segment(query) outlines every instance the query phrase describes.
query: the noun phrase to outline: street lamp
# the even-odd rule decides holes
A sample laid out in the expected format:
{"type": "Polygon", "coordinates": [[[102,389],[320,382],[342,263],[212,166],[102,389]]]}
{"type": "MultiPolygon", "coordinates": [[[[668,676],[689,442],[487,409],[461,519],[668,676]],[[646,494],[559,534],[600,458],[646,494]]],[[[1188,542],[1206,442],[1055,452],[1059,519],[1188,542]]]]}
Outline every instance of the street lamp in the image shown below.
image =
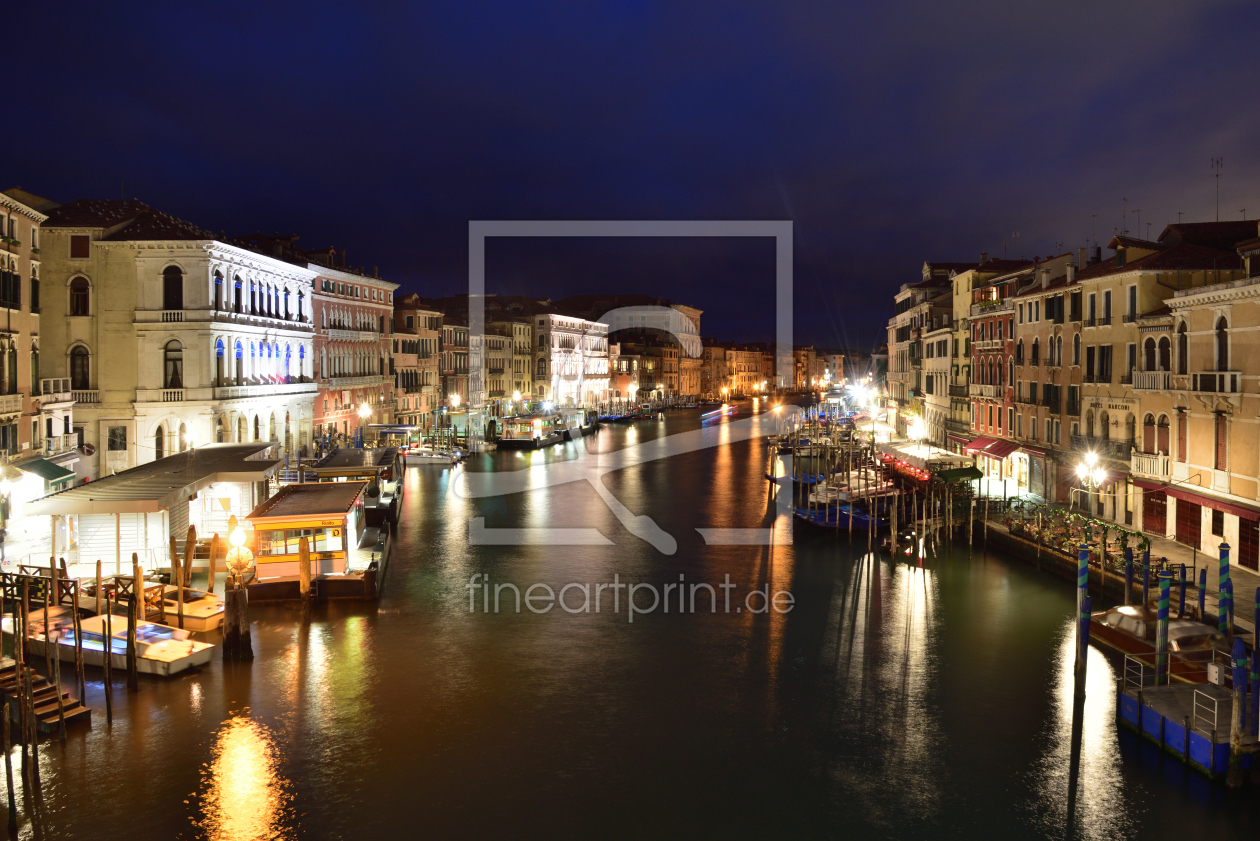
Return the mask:
{"type": "Polygon", "coordinates": [[[1084,456],[1083,461],[1077,466],[1076,471],[1078,477],[1082,482],[1088,492],[1092,493],[1098,490],[1106,480],[1108,474],[1098,463],[1098,456],[1093,452],[1087,452],[1084,456]]]}
{"type": "Polygon", "coordinates": [[[253,556],[251,550],[244,545],[246,541],[246,534],[244,528],[236,527],[229,536],[229,540],[232,546],[226,557],[227,570],[237,583],[241,582],[245,573],[253,566],[253,556]]]}
{"type": "Polygon", "coordinates": [[[359,408],[358,413],[361,419],[360,434],[360,446],[365,446],[366,429],[365,427],[368,419],[372,413],[371,407],[365,402],[359,408]]]}

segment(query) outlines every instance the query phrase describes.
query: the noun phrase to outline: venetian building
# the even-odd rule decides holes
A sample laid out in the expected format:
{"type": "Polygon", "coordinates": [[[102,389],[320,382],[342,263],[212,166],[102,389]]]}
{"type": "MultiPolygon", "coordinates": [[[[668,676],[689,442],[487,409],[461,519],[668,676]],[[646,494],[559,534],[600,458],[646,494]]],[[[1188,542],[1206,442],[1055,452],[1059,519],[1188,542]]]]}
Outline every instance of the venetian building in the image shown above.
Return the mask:
{"type": "Polygon", "coordinates": [[[50,376],[68,378],[86,442],[94,446],[93,475],[104,475],[189,449],[198,442],[274,441],[278,452],[295,454],[309,446],[315,385],[312,378],[312,270],[257,251],[137,201],[83,199],[60,206],[51,202],[44,233],[42,303],[45,319],[41,365],[50,376]]]}

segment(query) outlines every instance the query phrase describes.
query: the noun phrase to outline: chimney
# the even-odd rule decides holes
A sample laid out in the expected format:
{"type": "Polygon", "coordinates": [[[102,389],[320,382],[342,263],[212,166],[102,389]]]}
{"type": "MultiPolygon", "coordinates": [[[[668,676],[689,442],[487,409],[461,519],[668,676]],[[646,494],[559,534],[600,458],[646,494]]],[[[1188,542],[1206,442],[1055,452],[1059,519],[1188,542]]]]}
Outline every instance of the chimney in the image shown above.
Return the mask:
{"type": "Polygon", "coordinates": [[[379,278],[379,267],[374,265],[373,270],[373,277],[375,278],[379,278]]]}
{"type": "Polygon", "coordinates": [[[1047,288],[1049,280],[1049,269],[1045,268],[1040,270],[1040,285],[1043,290],[1047,288]]]}
{"type": "Polygon", "coordinates": [[[1087,249],[1083,247],[1078,249],[1077,265],[1083,268],[1086,264],[1086,253],[1087,249]]]}
{"type": "Polygon", "coordinates": [[[338,265],[342,266],[346,266],[345,258],[346,252],[343,248],[339,252],[338,265]]]}
{"type": "Polygon", "coordinates": [[[983,250],[980,255],[980,262],[983,263],[988,261],[989,254],[983,250]]]}
{"type": "Polygon", "coordinates": [[[1101,262],[1101,246],[1095,246],[1094,249],[1091,261],[1091,263],[1097,263],[1101,262]]]}
{"type": "Polygon", "coordinates": [[[1076,268],[1073,264],[1069,262],[1066,268],[1066,281],[1069,286],[1075,282],[1075,272],[1076,268]]]}

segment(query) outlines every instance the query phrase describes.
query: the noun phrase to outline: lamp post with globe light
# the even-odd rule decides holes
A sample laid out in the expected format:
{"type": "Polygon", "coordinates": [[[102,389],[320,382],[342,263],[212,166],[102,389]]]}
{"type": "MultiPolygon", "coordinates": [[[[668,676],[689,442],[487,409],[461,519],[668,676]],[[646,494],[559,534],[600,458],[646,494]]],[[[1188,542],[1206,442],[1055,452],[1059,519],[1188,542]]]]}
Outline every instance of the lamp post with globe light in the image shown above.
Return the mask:
{"type": "Polygon", "coordinates": [[[1088,509],[1092,515],[1093,512],[1092,494],[1099,490],[1107,478],[1107,473],[1098,463],[1098,456],[1093,452],[1087,452],[1084,456],[1083,461],[1077,465],[1076,472],[1088,495],[1088,509]]]}

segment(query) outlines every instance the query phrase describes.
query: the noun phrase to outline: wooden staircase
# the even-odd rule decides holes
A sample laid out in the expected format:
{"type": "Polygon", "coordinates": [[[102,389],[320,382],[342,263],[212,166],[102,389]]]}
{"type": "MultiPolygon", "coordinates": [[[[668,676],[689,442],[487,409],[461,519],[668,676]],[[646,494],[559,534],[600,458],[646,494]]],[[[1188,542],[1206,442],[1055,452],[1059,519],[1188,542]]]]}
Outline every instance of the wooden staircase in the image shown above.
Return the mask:
{"type": "MultiPolygon", "coordinates": [[[[40,732],[55,733],[59,727],[59,716],[57,690],[49,680],[37,674],[28,665],[27,670],[31,675],[36,722],[40,732]]],[[[16,661],[5,656],[0,662],[0,692],[15,723],[19,716],[19,675],[16,661]]],[[[66,727],[91,723],[91,710],[67,692],[62,692],[66,727]]]]}

